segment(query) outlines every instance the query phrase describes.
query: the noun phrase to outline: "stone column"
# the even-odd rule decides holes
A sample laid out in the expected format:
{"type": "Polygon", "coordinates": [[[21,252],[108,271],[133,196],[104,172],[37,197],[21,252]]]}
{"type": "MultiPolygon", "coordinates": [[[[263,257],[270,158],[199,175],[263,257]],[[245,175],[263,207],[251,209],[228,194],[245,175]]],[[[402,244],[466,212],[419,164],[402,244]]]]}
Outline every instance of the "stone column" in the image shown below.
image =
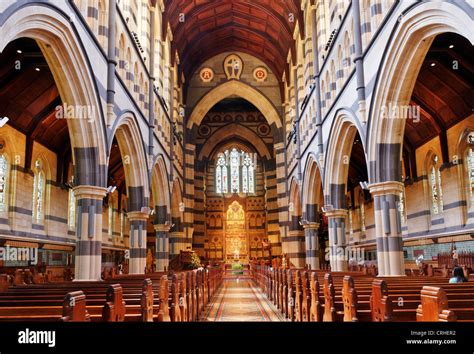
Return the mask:
{"type": "Polygon", "coordinates": [[[148,219],[149,215],[145,213],[137,211],[132,211],[127,213],[128,218],[130,223],[130,241],[129,264],[129,274],[144,274],[146,266],[146,236],[147,230],[146,223],[148,219]]]}
{"type": "Polygon", "coordinates": [[[399,209],[399,198],[400,194],[403,190],[403,183],[394,181],[388,181],[368,185],[374,199],[376,236],[378,276],[396,276],[405,275],[401,221],[399,209]]]}
{"type": "Polygon", "coordinates": [[[348,267],[348,260],[346,254],[345,219],[346,221],[347,210],[343,209],[335,209],[325,213],[328,218],[329,246],[329,258],[332,271],[347,271],[348,267]]]}
{"type": "Polygon", "coordinates": [[[170,225],[162,224],[155,224],[154,228],[156,232],[156,252],[155,256],[156,260],[156,271],[161,272],[167,270],[169,265],[169,235],[170,225]]]}
{"type": "Polygon", "coordinates": [[[83,185],[72,188],[77,202],[76,219],[76,234],[77,240],[75,254],[75,280],[90,281],[101,280],[101,256],[102,234],[102,207],[103,199],[106,194],[106,189],[102,187],[83,185]]]}
{"type": "Polygon", "coordinates": [[[320,269],[319,250],[319,244],[318,231],[320,224],[313,222],[309,222],[303,226],[304,230],[305,237],[306,255],[306,265],[312,270],[320,269]]]}

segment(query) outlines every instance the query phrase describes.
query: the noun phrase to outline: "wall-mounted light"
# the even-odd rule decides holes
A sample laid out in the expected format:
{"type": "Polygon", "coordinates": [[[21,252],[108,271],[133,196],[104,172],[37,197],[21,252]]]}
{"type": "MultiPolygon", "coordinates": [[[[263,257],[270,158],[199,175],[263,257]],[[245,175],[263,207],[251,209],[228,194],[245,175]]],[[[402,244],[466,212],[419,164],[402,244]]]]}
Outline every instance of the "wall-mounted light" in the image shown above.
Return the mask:
{"type": "Polygon", "coordinates": [[[333,205],[329,204],[326,205],[321,207],[321,210],[325,213],[333,211],[334,209],[333,205]]]}
{"type": "Polygon", "coordinates": [[[117,187],[115,186],[109,186],[107,189],[107,193],[111,193],[110,194],[114,192],[115,191],[117,187]]]}
{"type": "Polygon", "coordinates": [[[9,118],[5,116],[6,117],[1,118],[0,121],[0,128],[4,126],[9,120],[9,118]]]}

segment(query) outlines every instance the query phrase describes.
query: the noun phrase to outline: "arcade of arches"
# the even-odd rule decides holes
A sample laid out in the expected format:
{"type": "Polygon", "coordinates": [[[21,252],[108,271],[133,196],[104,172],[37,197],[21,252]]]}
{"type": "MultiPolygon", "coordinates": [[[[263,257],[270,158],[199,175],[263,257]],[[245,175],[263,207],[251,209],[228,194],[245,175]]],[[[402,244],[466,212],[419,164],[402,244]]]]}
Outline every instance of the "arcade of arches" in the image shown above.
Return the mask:
{"type": "MultiPolygon", "coordinates": [[[[474,11],[469,2],[368,0],[323,1],[319,0],[251,1],[119,0],[23,1],[4,0],[0,2],[0,194],[0,246],[39,248],[38,265],[59,276],[69,267],[77,280],[99,280],[105,267],[123,265],[125,273],[136,274],[173,268],[179,255],[193,250],[203,263],[250,264],[284,257],[292,266],[343,271],[353,264],[376,265],[379,276],[405,275],[420,255],[436,267],[443,256],[456,248],[459,253],[474,255],[474,11]]],[[[0,269],[31,267],[31,261],[1,259],[0,269]]]]}

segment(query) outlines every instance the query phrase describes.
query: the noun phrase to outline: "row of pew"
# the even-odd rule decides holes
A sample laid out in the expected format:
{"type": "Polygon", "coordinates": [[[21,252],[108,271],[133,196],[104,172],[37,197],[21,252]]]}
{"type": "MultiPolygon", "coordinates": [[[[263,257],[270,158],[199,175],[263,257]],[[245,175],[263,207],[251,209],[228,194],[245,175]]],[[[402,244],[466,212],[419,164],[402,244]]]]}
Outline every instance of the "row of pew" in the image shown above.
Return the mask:
{"type": "MultiPolygon", "coordinates": [[[[194,321],[198,320],[202,311],[222,282],[223,272],[221,268],[201,268],[195,270],[165,273],[155,273],[136,275],[118,275],[103,281],[82,281],[47,283],[9,286],[0,293],[0,321],[94,321],[98,322],[137,321],[171,321],[175,322],[194,321]]],[[[5,277],[0,276],[0,284],[8,281],[5,277]]]]}
{"type": "Polygon", "coordinates": [[[451,284],[443,277],[375,277],[359,272],[327,272],[315,270],[274,268],[262,265],[252,265],[251,273],[257,285],[285,316],[292,321],[353,321],[397,321],[401,322],[420,321],[474,321],[474,282],[451,284]]]}

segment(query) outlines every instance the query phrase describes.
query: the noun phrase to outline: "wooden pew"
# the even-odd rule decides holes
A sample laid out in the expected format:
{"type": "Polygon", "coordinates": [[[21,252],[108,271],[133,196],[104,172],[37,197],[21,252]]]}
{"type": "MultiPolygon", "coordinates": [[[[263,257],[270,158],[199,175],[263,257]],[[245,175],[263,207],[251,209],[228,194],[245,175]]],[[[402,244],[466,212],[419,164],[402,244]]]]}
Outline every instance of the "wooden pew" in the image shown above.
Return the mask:
{"type": "Polygon", "coordinates": [[[324,295],[324,308],[323,321],[328,322],[332,322],[336,321],[335,297],[335,289],[333,284],[333,280],[331,274],[326,273],[324,280],[324,285],[323,289],[324,295]]]}
{"type": "Polygon", "coordinates": [[[140,300],[142,312],[142,321],[145,322],[153,322],[153,294],[152,281],[148,278],[143,281],[141,301],[140,300]]]}
{"type": "Polygon", "coordinates": [[[344,277],[343,281],[342,298],[343,298],[344,314],[343,321],[348,322],[358,322],[357,313],[357,292],[354,285],[354,279],[348,275],[344,277]]]}
{"type": "Polygon", "coordinates": [[[86,297],[82,291],[75,291],[67,294],[64,299],[63,306],[62,316],[60,320],[63,322],[89,322],[90,318],[89,314],[86,308],[86,297]]]}
{"type": "Polygon", "coordinates": [[[313,272],[310,275],[311,302],[310,313],[310,321],[315,322],[323,322],[323,308],[321,303],[320,294],[320,287],[317,275],[317,273],[313,272]]]}
{"type": "Polygon", "coordinates": [[[417,321],[428,322],[452,322],[457,320],[455,313],[448,309],[448,300],[445,292],[441,287],[424,286],[421,292],[421,302],[416,311],[416,317],[417,321]]]}
{"type": "Polygon", "coordinates": [[[103,308],[103,315],[102,317],[104,322],[123,322],[125,318],[125,302],[123,299],[123,294],[122,287],[118,284],[114,284],[109,286],[107,290],[106,297],[106,302],[103,308]]]}
{"type": "Polygon", "coordinates": [[[370,298],[370,304],[372,321],[377,322],[382,322],[391,321],[392,316],[393,306],[392,302],[388,295],[388,291],[387,286],[385,281],[380,279],[375,279],[372,284],[372,294],[370,298]]]}

